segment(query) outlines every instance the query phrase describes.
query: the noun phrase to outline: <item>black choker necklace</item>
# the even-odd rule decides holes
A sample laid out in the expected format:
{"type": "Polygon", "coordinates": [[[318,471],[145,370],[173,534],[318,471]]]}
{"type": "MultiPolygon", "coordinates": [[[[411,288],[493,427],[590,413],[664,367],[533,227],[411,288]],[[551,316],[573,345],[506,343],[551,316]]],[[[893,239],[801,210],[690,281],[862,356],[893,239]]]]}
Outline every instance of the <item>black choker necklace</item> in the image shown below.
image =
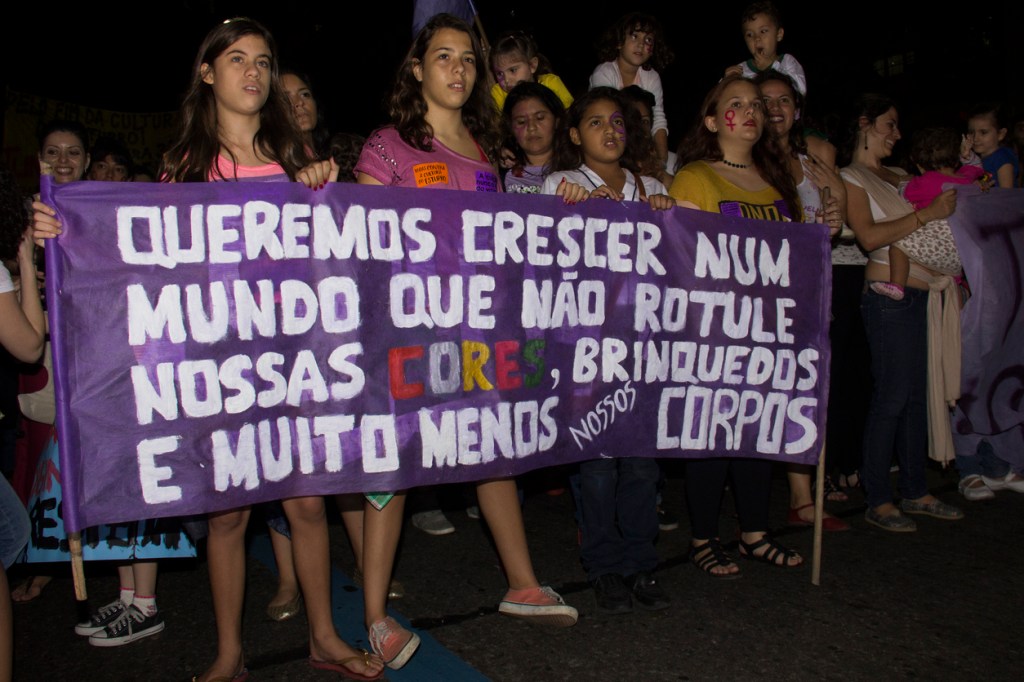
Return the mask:
{"type": "Polygon", "coordinates": [[[740,169],[744,169],[749,168],[751,164],[744,164],[734,163],[727,160],[723,158],[721,161],[726,165],[733,168],[740,169]]]}

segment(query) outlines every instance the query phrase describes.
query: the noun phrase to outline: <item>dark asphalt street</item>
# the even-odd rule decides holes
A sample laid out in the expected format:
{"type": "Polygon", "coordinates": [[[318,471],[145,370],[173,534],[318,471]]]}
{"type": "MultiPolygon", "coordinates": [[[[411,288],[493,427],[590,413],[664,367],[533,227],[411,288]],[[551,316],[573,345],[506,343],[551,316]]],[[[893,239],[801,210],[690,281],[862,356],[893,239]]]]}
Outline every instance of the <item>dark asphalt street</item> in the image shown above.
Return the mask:
{"type": "MultiPolygon", "coordinates": [[[[786,570],[744,561],[742,580],[714,581],[686,562],[687,526],[661,535],[658,547],[663,560],[658,576],[675,601],[669,610],[613,616],[599,614],[579,563],[570,495],[527,494],[524,510],[536,573],[581,611],[578,626],[562,632],[536,628],[496,614],[505,583],[482,526],[457,509],[449,514],[458,532],[434,538],[407,526],[397,573],[408,594],[391,606],[424,634],[424,646],[404,669],[387,675],[392,680],[705,680],[891,680],[1016,680],[1024,646],[1021,639],[1024,555],[1018,543],[1024,532],[1024,496],[1006,490],[987,502],[967,503],[955,491],[956,474],[936,469],[930,472],[932,488],[944,501],[963,505],[967,518],[954,523],[919,517],[917,534],[889,534],[863,522],[863,498],[857,493],[849,503],[829,505],[853,524],[852,531],[825,535],[821,586],[810,584],[810,567],[786,570]]],[[[72,631],[77,618],[70,576],[63,570],[38,601],[15,606],[15,680],[187,681],[213,657],[215,639],[204,561],[169,563],[162,571],[157,595],[168,626],[159,637],[112,649],[94,649],[72,631]]],[[[331,680],[332,675],[308,667],[304,618],[274,624],[263,613],[275,586],[268,540],[255,532],[250,559],[245,638],[250,680],[331,680]]],[[[365,647],[360,594],[348,579],[353,563],[342,526],[336,521],[331,526],[335,582],[335,620],[343,637],[365,647]]],[[[811,557],[811,530],[783,528],[788,492],[780,468],[773,493],[772,517],[779,540],[811,557]]],[[[111,568],[86,564],[90,595],[101,604],[117,592],[116,574],[111,568]]],[[[682,511],[682,482],[672,466],[665,494],[666,504],[682,511]]],[[[735,537],[731,498],[723,505],[722,538],[735,537]]]]}

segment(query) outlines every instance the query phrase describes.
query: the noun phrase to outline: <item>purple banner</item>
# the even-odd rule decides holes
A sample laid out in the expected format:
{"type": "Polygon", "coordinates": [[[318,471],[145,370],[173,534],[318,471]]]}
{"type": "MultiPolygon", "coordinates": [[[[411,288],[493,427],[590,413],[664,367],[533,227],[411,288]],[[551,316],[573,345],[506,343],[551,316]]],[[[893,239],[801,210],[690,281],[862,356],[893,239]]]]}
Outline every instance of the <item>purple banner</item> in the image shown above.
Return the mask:
{"type": "Polygon", "coordinates": [[[681,209],[657,213],[643,205],[596,200],[568,208],[555,198],[334,185],[315,193],[295,183],[142,185],[75,183],[53,188],[51,199],[67,229],[48,256],[66,522],[69,528],[223,509],[297,495],[384,490],[513,475],[542,466],[605,456],[758,457],[805,463],[817,461],[823,431],[827,388],[830,276],[828,239],[820,226],[730,218],[681,209]]]}
{"type": "Polygon", "coordinates": [[[962,345],[962,394],[954,413],[953,428],[958,455],[974,455],[978,440],[988,439],[1000,458],[1009,462],[1016,471],[1024,471],[1024,354],[1021,350],[1024,346],[1024,191],[995,189],[985,193],[976,188],[957,187],[957,210],[949,219],[972,294],[961,313],[962,345]]]}

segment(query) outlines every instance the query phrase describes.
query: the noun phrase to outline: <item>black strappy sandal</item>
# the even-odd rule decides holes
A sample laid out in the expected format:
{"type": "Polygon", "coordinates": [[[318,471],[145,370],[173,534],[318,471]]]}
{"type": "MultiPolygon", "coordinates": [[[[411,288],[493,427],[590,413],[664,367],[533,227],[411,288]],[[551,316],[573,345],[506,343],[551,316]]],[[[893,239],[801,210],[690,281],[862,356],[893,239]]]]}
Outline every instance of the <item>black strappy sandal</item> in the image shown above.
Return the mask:
{"type": "Polygon", "coordinates": [[[691,546],[689,553],[689,559],[694,565],[715,579],[728,580],[739,578],[741,575],[739,571],[728,573],[716,573],[712,570],[717,567],[725,567],[738,565],[726,552],[717,538],[713,538],[699,546],[691,546]]]}
{"type": "Polygon", "coordinates": [[[775,542],[767,534],[757,541],[749,544],[739,540],[740,555],[745,558],[784,568],[796,568],[803,565],[803,561],[796,564],[789,563],[792,558],[801,556],[795,550],[789,549],[775,542]],[[755,552],[763,547],[767,547],[759,556],[755,552]]]}

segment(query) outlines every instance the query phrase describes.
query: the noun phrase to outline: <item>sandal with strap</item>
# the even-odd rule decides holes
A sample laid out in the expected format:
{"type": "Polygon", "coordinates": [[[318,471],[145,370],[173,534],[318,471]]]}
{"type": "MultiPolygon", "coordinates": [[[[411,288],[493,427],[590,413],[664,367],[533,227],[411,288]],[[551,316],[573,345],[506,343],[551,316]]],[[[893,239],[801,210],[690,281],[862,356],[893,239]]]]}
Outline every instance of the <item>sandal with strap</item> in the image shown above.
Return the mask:
{"type": "Polygon", "coordinates": [[[795,568],[803,565],[802,557],[794,550],[785,547],[775,542],[766,534],[759,540],[749,544],[739,539],[740,555],[745,558],[758,561],[785,568],[795,568]],[[801,558],[801,562],[794,564],[789,562],[794,558],[801,558]],[[760,554],[755,553],[763,547],[766,549],[760,554]]]}
{"type": "Polygon", "coordinates": [[[850,490],[858,488],[861,486],[861,481],[859,471],[855,471],[848,474],[840,474],[838,481],[840,489],[850,490]]]}
{"type": "Polygon", "coordinates": [[[825,476],[824,481],[824,499],[833,502],[846,502],[850,500],[846,492],[840,488],[836,486],[830,476],[825,476]]]}
{"type": "MultiPolygon", "coordinates": [[[[233,677],[221,676],[211,678],[206,682],[245,682],[249,676],[249,671],[244,667],[237,673],[233,677]]],[[[192,676],[192,682],[198,682],[199,675],[197,674],[192,676]]]]}
{"type": "Polygon", "coordinates": [[[713,569],[720,567],[736,566],[736,564],[723,548],[717,538],[712,538],[706,543],[696,546],[691,546],[689,553],[689,559],[694,565],[715,579],[728,580],[736,579],[742,576],[739,571],[728,573],[716,573],[713,569]]]}
{"type": "Polygon", "coordinates": [[[353,663],[362,663],[365,670],[370,668],[374,656],[364,649],[359,649],[357,654],[337,661],[329,661],[316,659],[310,656],[308,662],[314,669],[331,671],[340,674],[344,680],[373,681],[381,679],[384,675],[385,669],[383,668],[375,674],[366,674],[357,672],[348,666],[353,663]]]}

